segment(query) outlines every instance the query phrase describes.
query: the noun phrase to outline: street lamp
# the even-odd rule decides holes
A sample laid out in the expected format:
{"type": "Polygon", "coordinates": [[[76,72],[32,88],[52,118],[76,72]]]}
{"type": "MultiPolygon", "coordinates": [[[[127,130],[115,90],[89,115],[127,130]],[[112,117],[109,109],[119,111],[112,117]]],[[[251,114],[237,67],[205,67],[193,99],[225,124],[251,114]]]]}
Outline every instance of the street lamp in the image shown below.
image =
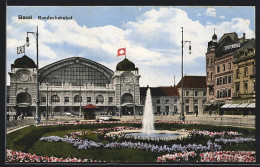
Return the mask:
{"type": "Polygon", "coordinates": [[[182,71],[181,69],[182,73],[181,78],[182,76],[181,82],[182,80],[181,85],[182,92],[181,99],[181,108],[180,119],[181,121],[185,121],[184,110],[183,94],[184,93],[183,88],[183,46],[184,46],[186,42],[189,42],[189,54],[191,54],[191,41],[187,41],[183,41],[183,27],[181,27],[182,31],[182,43],[181,41],[182,45],[182,67],[181,65],[182,71]]]}
{"type": "Polygon", "coordinates": [[[46,82],[47,89],[47,93],[45,94],[47,94],[46,101],[47,102],[46,105],[46,113],[47,111],[46,115],[47,113],[46,119],[46,123],[48,120],[48,115],[49,111],[48,102],[49,104],[48,98],[49,100],[48,95],[48,88],[49,84],[50,83],[46,82]]]}
{"type": "Polygon", "coordinates": [[[80,99],[79,98],[80,101],[79,115],[81,117],[82,117],[81,108],[82,97],[81,96],[81,80],[79,84],[79,81],[78,83],[80,87],[80,91],[79,94],[80,98],[79,96],[80,99]]]}
{"type": "Polygon", "coordinates": [[[37,85],[36,98],[36,116],[35,118],[36,124],[39,124],[41,120],[40,116],[39,107],[39,102],[40,104],[39,97],[39,82],[38,77],[39,79],[38,74],[39,76],[38,71],[39,66],[38,59],[38,34],[39,36],[38,31],[38,25],[37,28],[36,32],[27,32],[26,42],[26,46],[29,47],[30,43],[29,45],[29,39],[28,34],[31,34],[29,33],[33,34],[36,40],[36,50],[37,54],[36,55],[37,59],[36,72],[36,81],[37,85]]]}

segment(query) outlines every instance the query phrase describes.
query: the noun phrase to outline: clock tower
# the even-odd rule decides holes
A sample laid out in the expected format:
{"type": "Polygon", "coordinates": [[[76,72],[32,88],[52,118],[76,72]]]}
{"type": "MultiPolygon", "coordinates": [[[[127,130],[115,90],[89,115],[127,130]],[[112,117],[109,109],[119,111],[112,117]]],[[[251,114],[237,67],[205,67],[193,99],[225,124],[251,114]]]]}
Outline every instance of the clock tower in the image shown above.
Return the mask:
{"type": "Polygon", "coordinates": [[[125,58],[125,59],[117,64],[115,73],[114,74],[113,78],[113,82],[115,90],[115,102],[118,107],[120,115],[135,115],[139,113],[140,99],[139,79],[140,77],[138,70],[138,68],[136,68],[134,63],[125,58]]]}
{"type": "Polygon", "coordinates": [[[10,110],[15,111],[17,116],[21,115],[28,115],[26,116],[34,115],[35,107],[36,104],[34,100],[36,99],[36,65],[33,60],[28,57],[25,54],[23,57],[19,58],[14,61],[14,64],[11,65],[11,72],[9,72],[10,78],[10,97],[9,102],[10,110]]]}

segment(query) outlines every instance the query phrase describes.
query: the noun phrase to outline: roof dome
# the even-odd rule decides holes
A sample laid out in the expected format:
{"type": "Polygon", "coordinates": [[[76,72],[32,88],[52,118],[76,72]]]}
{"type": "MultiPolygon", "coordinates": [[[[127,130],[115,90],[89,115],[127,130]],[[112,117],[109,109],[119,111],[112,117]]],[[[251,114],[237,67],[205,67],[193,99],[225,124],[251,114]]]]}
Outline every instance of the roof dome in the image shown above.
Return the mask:
{"type": "Polygon", "coordinates": [[[14,63],[13,67],[18,68],[36,68],[36,65],[33,60],[25,55],[23,57],[19,58],[17,58],[14,62],[14,63]]]}
{"type": "Polygon", "coordinates": [[[217,35],[214,33],[212,37],[213,40],[216,40],[217,39],[217,35]]]}
{"type": "Polygon", "coordinates": [[[116,69],[118,71],[134,71],[135,69],[135,64],[127,59],[126,57],[125,59],[117,64],[116,69]]]}

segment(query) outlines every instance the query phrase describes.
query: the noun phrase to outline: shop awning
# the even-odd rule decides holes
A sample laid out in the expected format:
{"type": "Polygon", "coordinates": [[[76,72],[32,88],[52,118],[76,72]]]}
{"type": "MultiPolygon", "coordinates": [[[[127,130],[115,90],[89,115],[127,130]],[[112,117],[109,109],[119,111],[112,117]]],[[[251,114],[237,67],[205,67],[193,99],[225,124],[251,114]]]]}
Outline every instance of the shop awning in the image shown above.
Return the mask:
{"type": "Polygon", "coordinates": [[[232,104],[225,104],[220,108],[230,108],[228,107],[232,104]]]}
{"type": "Polygon", "coordinates": [[[89,104],[84,107],[85,108],[87,109],[92,108],[97,108],[97,106],[90,104],[89,104]]]}
{"type": "Polygon", "coordinates": [[[245,107],[247,108],[255,108],[255,103],[251,103],[247,106],[245,107]]]}
{"type": "Polygon", "coordinates": [[[249,103],[243,103],[239,105],[238,104],[237,108],[246,108],[247,105],[248,107],[249,103]]]}
{"type": "Polygon", "coordinates": [[[228,108],[237,108],[238,105],[241,105],[239,104],[230,104],[232,105],[228,106],[228,108]]]}
{"type": "Polygon", "coordinates": [[[135,105],[132,103],[124,103],[120,105],[122,106],[129,107],[133,107],[135,105]]]}

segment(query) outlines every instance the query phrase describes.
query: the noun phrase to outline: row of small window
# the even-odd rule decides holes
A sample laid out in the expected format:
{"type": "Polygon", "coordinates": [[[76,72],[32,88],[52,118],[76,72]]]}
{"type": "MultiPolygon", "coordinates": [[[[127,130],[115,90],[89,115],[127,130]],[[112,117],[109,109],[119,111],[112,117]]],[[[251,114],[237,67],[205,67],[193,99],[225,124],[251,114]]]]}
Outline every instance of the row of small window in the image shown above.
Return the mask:
{"type": "MultiPolygon", "coordinates": [[[[248,93],[248,83],[246,82],[243,83],[244,92],[242,93],[248,93]]],[[[240,83],[235,83],[235,88],[236,92],[240,92],[240,83]]],[[[252,87],[253,85],[253,90],[256,91],[256,86],[255,82],[251,83],[253,84],[252,87]]]]}
{"type": "Polygon", "coordinates": [[[212,57],[210,63],[209,62],[209,58],[207,58],[207,67],[209,67],[209,63],[212,67],[214,62],[213,59],[212,57]]]}
{"type": "MultiPolygon", "coordinates": [[[[185,91],[185,96],[190,96],[190,92],[189,91],[185,91]]],[[[198,96],[198,91],[194,91],[194,95],[193,93],[194,96],[198,96]]],[[[203,96],[206,96],[206,91],[203,91],[203,96]]]]}
{"type": "MultiPolygon", "coordinates": [[[[189,112],[189,108],[190,110],[189,106],[185,106],[185,112],[189,112]]],[[[198,112],[198,106],[194,106],[194,112],[198,112]]]]}
{"type": "MultiPolygon", "coordinates": [[[[244,75],[242,76],[247,77],[248,75],[248,67],[244,67],[244,75]]],[[[239,73],[240,75],[240,69],[238,69],[240,68],[236,69],[236,79],[239,79],[240,78],[239,73]]]]}
{"type": "Polygon", "coordinates": [[[222,77],[217,78],[217,85],[228,84],[226,83],[231,83],[231,75],[227,76],[226,76],[222,78],[222,77]],[[223,81],[223,82],[222,83],[222,81],[223,81]]]}
{"type": "Polygon", "coordinates": [[[222,90],[217,90],[217,98],[220,98],[231,97],[231,89],[226,90],[225,88],[224,90],[220,91],[222,90]]]}
{"type": "MultiPolygon", "coordinates": [[[[194,99],[193,102],[194,104],[198,104],[198,99],[194,99]]],[[[191,100],[187,99],[184,101],[188,104],[190,101],[191,100]]]]}
{"type": "MultiPolygon", "coordinates": [[[[96,98],[96,103],[100,103],[98,102],[103,103],[104,101],[104,97],[102,95],[98,95],[96,98]]],[[[58,95],[53,95],[51,98],[51,102],[60,102],[60,99],[58,95]]],[[[80,95],[75,95],[77,96],[74,96],[74,102],[82,102],[82,97],[78,96],[80,95]]],[[[64,97],[64,102],[70,102],[69,97],[64,97]]],[[[45,102],[47,101],[46,97],[41,97],[41,102],[45,102]]],[[[91,97],[87,97],[87,102],[91,102],[91,97]]],[[[113,102],[113,97],[109,97],[109,102],[113,102]]]]}
{"type": "MultiPolygon", "coordinates": [[[[168,98],[166,101],[165,99],[165,104],[168,104],[169,102],[168,98]]],[[[161,100],[157,100],[157,104],[160,104],[161,102],[161,100]]],[[[174,100],[175,105],[177,102],[177,100],[174,100]]]]}
{"type": "MultiPolygon", "coordinates": [[[[169,106],[165,106],[165,110],[163,110],[165,111],[161,110],[161,106],[157,106],[156,110],[157,108],[156,112],[157,110],[157,113],[165,112],[169,112],[170,110],[169,111],[169,106]]],[[[176,112],[177,112],[177,108],[175,105],[173,111],[176,112]]]]}
{"type": "MultiPolygon", "coordinates": [[[[222,72],[226,71],[226,64],[222,64],[222,72]]],[[[217,66],[216,69],[217,73],[221,72],[220,71],[220,66],[217,66]]],[[[228,70],[231,70],[231,63],[229,61],[228,66],[228,70]]]]}

